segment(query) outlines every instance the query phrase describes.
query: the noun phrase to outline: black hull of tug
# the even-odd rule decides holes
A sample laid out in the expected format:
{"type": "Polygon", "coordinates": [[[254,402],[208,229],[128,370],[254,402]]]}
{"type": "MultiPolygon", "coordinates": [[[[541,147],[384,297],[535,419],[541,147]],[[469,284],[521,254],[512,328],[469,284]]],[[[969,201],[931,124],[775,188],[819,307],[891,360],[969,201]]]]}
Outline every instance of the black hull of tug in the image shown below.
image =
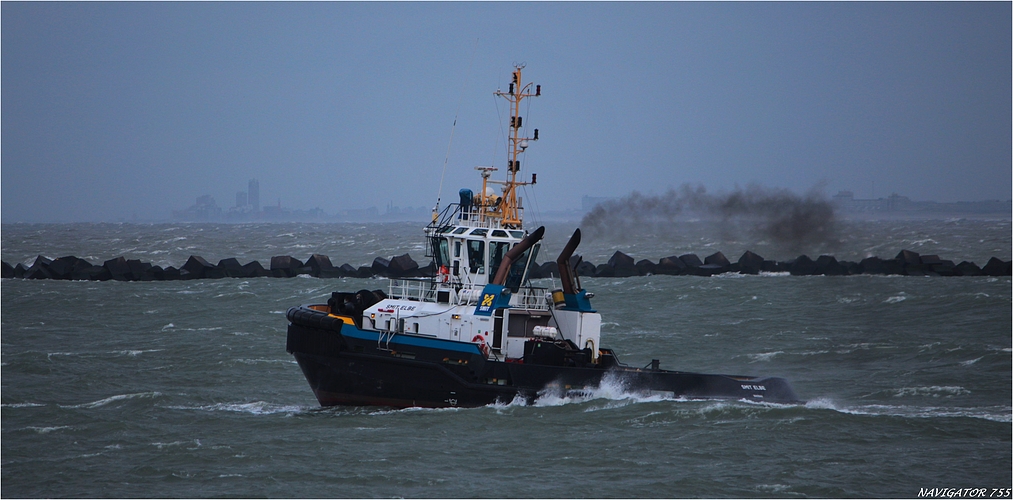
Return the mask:
{"type": "Polygon", "coordinates": [[[581,363],[581,355],[588,351],[569,350],[564,355],[554,356],[552,351],[559,347],[548,341],[531,345],[531,355],[515,362],[486,360],[475,344],[448,341],[409,335],[396,335],[388,341],[374,332],[361,330],[333,316],[301,306],[290,309],[287,348],[294,355],[321,406],[335,405],[409,407],[471,407],[510,402],[518,396],[532,402],[542,390],[556,391],[561,395],[593,389],[606,377],[613,377],[629,392],[657,394],[670,397],[737,399],[784,404],[799,403],[798,397],[786,381],[777,377],[761,378],[632,368],[619,363],[607,349],[598,364],[581,363]]]}

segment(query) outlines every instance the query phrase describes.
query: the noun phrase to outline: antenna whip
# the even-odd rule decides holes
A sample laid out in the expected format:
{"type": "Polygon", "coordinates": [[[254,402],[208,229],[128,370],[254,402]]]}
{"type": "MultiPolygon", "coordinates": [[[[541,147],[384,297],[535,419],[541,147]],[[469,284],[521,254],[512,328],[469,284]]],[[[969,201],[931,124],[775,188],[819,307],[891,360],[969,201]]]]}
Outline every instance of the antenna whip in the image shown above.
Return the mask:
{"type": "Polygon", "coordinates": [[[456,110],[449,141],[442,172],[437,201],[432,214],[434,222],[438,216],[442,193],[442,189],[452,144],[461,105],[466,88],[469,79],[477,49],[479,39],[476,38],[473,54],[470,62],[467,75],[460,94],[458,106],[456,110]]]}

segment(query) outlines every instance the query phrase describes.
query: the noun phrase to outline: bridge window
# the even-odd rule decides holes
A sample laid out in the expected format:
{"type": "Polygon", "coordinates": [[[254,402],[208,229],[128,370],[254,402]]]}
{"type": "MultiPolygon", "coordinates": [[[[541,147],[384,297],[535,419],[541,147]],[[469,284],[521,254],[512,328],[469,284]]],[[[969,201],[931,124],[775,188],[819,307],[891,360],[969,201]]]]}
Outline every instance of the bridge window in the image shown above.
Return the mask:
{"type": "Polygon", "coordinates": [[[437,241],[433,240],[433,254],[437,267],[447,265],[451,262],[450,261],[448,253],[448,243],[447,239],[441,238],[437,241]]]}
{"type": "Polygon", "coordinates": [[[524,252],[512,264],[504,285],[516,293],[525,280],[529,264],[535,261],[540,247],[540,243],[538,243],[524,252]]]}
{"type": "Polygon", "coordinates": [[[510,247],[510,242],[491,242],[490,249],[490,275],[495,276],[500,265],[505,255],[510,247]]]}
{"type": "Polygon", "coordinates": [[[480,240],[468,240],[468,249],[469,271],[474,274],[485,274],[485,242],[480,240]]]}

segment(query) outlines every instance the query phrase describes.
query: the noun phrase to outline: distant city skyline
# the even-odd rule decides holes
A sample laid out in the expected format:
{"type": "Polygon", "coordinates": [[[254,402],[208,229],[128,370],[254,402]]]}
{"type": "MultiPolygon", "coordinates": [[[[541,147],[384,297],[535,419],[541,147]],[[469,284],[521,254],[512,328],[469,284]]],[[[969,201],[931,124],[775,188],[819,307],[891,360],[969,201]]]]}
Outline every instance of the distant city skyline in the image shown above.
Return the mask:
{"type": "Polygon", "coordinates": [[[1013,198],[1013,34],[1010,2],[535,2],[365,3],[348,2],[0,2],[0,77],[3,87],[0,160],[0,221],[83,221],[162,218],[205,194],[229,206],[240,188],[232,179],[259,179],[258,212],[278,203],[300,210],[358,211],[393,200],[399,206],[430,206],[480,182],[473,167],[491,165],[506,173],[506,104],[492,93],[507,88],[514,63],[524,64],[523,80],[542,87],[521,112],[524,126],[541,131],[523,155],[521,177],[538,174],[538,185],[521,193],[531,211],[558,211],[580,206],[582,196],[624,196],[634,190],[657,195],[688,182],[715,192],[752,184],[802,193],[821,187],[828,196],[847,189],[866,199],[898,193],[915,200],[970,201],[1013,198]]]}
{"type": "MultiPolygon", "coordinates": [[[[318,207],[303,209],[279,205],[266,207],[264,211],[253,211],[250,203],[240,201],[247,192],[241,191],[236,194],[237,201],[235,206],[225,209],[218,207],[213,197],[207,194],[196,197],[196,202],[185,210],[172,210],[171,220],[198,222],[239,222],[302,221],[334,222],[351,221],[427,221],[431,216],[431,207],[416,207],[395,205],[393,200],[388,201],[382,211],[375,206],[355,209],[340,210],[330,213],[318,207]]],[[[826,199],[833,207],[838,217],[845,218],[859,214],[886,216],[897,215],[947,216],[952,215],[1000,215],[1013,217],[1013,199],[940,202],[929,200],[913,200],[896,192],[886,197],[872,198],[855,197],[855,192],[844,190],[826,199]]],[[[577,219],[594,209],[597,204],[620,200],[624,197],[599,197],[583,195],[580,207],[574,207],[537,214],[537,218],[562,219],[577,219]]],[[[255,180],[250,181],[251,190],[255,180]]]]}

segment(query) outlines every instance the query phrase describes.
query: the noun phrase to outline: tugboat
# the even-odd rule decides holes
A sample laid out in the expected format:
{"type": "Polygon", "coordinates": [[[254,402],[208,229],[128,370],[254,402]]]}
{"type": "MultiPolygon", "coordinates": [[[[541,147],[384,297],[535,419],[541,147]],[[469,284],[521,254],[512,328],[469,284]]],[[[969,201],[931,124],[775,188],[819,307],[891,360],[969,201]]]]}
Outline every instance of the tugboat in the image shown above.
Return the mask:
{"type": "Polygon", "coordinates": [[[390,279],[387,290],[334,292],[326,304],[301,305],[288,310],[287,351],[294,356],[321,406],[339,405],[404,407],[475,407],[521,399],[530,402],[546,391],[586,394],[606,380],[615,380],[630,392],[671,397],[728,399],[791,404],[800,401],[788,382],[781,378],[705,374],[661,370],[656,359],[643,369],[622,364],[614,351],[600,344],[601,317],[591,305],[592,294],[581,287],[571,257],[581,240],[578,228],[556,260],[561,286],[556,290],[531,285],[527,275],[539,252],[544,226],[529,232],[524,229],[522,200],[517,194],[517,187],[536,184],[535,174],[528,182],[518,180],[521,155],[538,136],[537,129],[527,138],[519,110],[523,99],[540,96],[540,85],[522,84],[522,65],[516,65],[508,92],[494,92],[510,102],[509,149],[505,181],[491,180],[495,167],[476,167],[482,178],[481,191],[460,190],[460,202],[433,211],[433,220],[424,230],[428,242],[426,256],[433,259],[436,271],[428,278],[390,279]]]}

